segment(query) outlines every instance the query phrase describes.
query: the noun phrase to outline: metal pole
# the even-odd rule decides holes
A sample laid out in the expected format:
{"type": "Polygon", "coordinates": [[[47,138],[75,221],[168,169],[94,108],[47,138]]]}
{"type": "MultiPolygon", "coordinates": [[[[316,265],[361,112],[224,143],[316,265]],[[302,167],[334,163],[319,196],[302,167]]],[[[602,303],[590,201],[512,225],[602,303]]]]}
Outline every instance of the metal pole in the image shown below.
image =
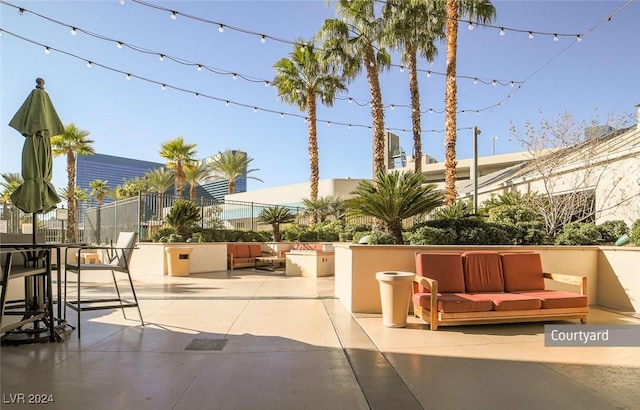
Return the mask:
{"type": "Polygon", "coordinates": [[[473,129],[473,191],[473,205],[474,213],[477,214],[478,212],[478,135],[480,134],[480,130],[474,126],[473,129]]]}
{"type": "Polygon", "coordinates": [[[499,138],[496,136],[492,136],[492,152],[495,157],[496,154],[496,140],[499,138]]]}

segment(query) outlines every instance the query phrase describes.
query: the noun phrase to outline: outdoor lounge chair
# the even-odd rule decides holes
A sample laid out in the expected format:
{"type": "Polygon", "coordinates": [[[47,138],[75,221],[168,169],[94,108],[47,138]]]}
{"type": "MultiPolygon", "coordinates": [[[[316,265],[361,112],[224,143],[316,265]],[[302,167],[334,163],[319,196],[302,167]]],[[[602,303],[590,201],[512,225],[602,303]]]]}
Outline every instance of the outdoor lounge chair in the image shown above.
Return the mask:
{"type": "Polygon", "coordinates": [[[77,312],[77,323],[78,339],[81,334],[81,311],[121,308],[126,319],[125,308],[136,307],[143,327],[144,323],[129,270],[129,264],[137,238],[137,232],[120,232],[115,246],[69,246],[66,251],[66,259],[64,277],[64,304],[77,312]],[[111,271],[117,297],[101,297],[81,299],[82,278],[95,271],[111,271]],[[121,295],[116,278],[116,272],[125,273],[131,289],[133,300],[127,299],[121,295]],[[75,273],[77,277],[77,288],[75,300],[67,300],[67,272],[75,273]],[[82,254],[88,250],[103,253],[104,262],[95,264],[82,263],[82,254]],[[71,262],[70,256],[73,252],[77,252],[75,262],[71,262]]]}

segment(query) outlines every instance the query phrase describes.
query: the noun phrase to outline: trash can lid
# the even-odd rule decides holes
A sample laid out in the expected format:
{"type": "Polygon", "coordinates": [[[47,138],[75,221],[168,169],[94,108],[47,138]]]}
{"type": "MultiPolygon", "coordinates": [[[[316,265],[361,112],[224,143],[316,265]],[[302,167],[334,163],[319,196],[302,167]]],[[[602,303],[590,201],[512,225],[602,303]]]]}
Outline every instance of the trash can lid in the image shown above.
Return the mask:
{"type": "Polygon", "coordinates": [[[411,281],[414,279],[415,275],[413,272],[395,271],[382,271],[376,273],[376,279],[380,281],[411,281]]]}

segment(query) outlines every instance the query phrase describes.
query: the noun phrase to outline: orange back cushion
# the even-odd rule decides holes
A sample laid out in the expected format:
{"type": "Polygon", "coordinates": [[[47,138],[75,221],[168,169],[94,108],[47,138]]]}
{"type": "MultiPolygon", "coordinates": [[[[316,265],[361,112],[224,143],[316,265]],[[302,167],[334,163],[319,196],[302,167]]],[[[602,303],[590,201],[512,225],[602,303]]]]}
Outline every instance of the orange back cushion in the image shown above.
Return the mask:
{"type": "Polygon", "coordinates": [[[504,281],[500,256],[497,252],[485,251],[470,251],[462,254],[464,261],[464,279],[466,291],[471,293],[476,292],[504,292],[504,281]]]}
{"type": "MultiPolygon", "coordinates": [[[[462,258],[460,254],[452,253],[418,253],[416,256],[416,274],[427,277],[438,281],[438,292],[445,293],[465,292],[465,288],[463,274],[462,258]]],[[[419,284],[419,293],[431,292],[419,284]]]]}
{"type": "Polygon", "coordinates": [[[536,253],[511,253],[501,255],[502,260],[503,272],[506,292],[533,290],[545,290],[545,285],[540,255],[536,253]]]}
{"type": "Polygon", "coordinates": [[[261,257],[262,255],[262,246],[259,244],[251,244],[249,245],[250,257],[261,257]]]}
{"type": "Polygon", "coordinates": [[[237,258],[248,258],[251,256],[249,246],[248,244],[237,244],[236,247],[237,252],[236,255],[237,258]]]}

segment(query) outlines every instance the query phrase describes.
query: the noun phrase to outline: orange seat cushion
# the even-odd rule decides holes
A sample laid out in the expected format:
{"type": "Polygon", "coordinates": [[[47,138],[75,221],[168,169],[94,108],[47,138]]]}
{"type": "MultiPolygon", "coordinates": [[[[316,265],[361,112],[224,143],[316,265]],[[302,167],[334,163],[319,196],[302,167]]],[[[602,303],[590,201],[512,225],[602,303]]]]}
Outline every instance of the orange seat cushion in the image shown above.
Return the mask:
{"type": "Polygon", "coordinates": [[[588,307],[588,297],[585,295],[561,291],[545,290],[539,291],[516,292],[519,294],[529,297],[534,297],[541,300],[542,309],[567,308],[571,308],[588,307]]]}
{"type": "Polygon", "coordinates": [[[470,293],[481,292],[504,292],[504,281],[500,256],[497,252],[485,251],[469,251],[462,254],[464,269],[464,276],[465,290],[470,293]]]}
{"type": "Polygon", "coordinates": [[[499,311],[530,310],[541,308],[541,299],[526,294],[506,293],[481,293],[479,294],[473,294],[480,300],[489,300],[493,306],[492,310],[499,311]]]}
{"type": "Polygon", "coordinates": [[[545,290],[545,285],[541,260],[540,255],[536,253],[512,253],[501,255],[504,280],[505,291],[509,292],[535,290],[545,290]]]}
{"type": "MultiPolygon", "coordinates": [[[[465,292],[462,258],[460,254],[452,253],[418,253],[416,256],[416,274],[433,279],[438,282],[438,291],[442,293],[446,293],[465,292]]],[[[430,292],[428,289],[419,284],[418,289],[419,293],[430,292]]]]}
{"type": "MultiPolygon", "coordinates": [[[[493,307],[491,300],[464,293],[447,293],[438,295],[437,311],[447,313],[464,312],[476,312],[491,311],[493,307]]],[[[422,307],[428,310],[430,309],[431,293],[418,293],[413,295],[413,303],[422,307]]]]}

